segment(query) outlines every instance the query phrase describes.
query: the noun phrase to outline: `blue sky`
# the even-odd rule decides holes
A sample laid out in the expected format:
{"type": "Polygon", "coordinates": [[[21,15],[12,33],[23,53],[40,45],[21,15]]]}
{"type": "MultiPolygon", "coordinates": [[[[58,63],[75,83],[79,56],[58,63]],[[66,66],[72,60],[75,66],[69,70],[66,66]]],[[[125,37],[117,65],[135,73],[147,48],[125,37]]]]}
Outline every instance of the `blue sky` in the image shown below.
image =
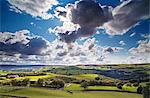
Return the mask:
{"type": "MultiPolygon", "coordinates": [[[[129,63],[137,63],[133,61],[136,61],[140,63],[150,63],[148,58],[146,54],[150,51],[140,46],[149,47],[149,19],[149,15],[145,14],[146,12],[140,15],[138,12],[135,12],[135,17],[132,16],[131,20],[128,20],[122,24],[118,23],[121,25],[127,24],[136,18],[136,22],[130,23],[131,25],[124,26],[120,27],[114,26],[112,21],[116,21],[117,20],[108,19],[108,22],[105,22],[98,26],[94,27],[95,33],[84,35],[80,34],[80,37],[75,38],[66,34],[64,38],[58,34],[63,32],[59,32],[54,28],[63,26],[67,19],[66,13],[67,15],[69,8],[65,7],[69,4],[73,4],[73,8],[81,1],[71,0],[51,0],[48,2],[45,0],[45,6],[46,4],[49,6],[46,6],[38,7],[41,0],[36,0],[40,2],[32,1],[37,3],[28,7],[24,0],[0,0],[1,14],[1,26],[0,30],[2,37],[6,36],[8,38],[7,32],[14,36],[17,36],[17,32],[22,33],[26,38],[31,39],[37,38],[38,39],[42,38],[42,41],[46,41],[50,48],[54,46],[50,44],[54,43],[63,45],[65,45],[62,47],[71,47],[68,45],[72,44],[72,46],[77,45],[76,47],[81,47],[81,53],[82,51],[88,58],[84,57],[80,55],[73,58],[68,53],[64,52],[64,48],[62,50],[56,51],[55,48],[52,48],[52,50],[45,54],[44,56],[48,54],[52,54],[54,49],[55,53],[56,52],[55,57],[49,57],[49,59],[44,59],[45,57],[41,59],[34,59],[33,57],[37,58],[41,58],[43,55],[33,54],[26,54],[22,52],[16,50],[9,44],[13,42],[6,43],[6,39],[1,38],[0,56],[1,54],[0,60],[1,64],[7,64],[11,63],[16,64],[43,64],[51,63],[51,64],[55,63],[57,64],[67,62],[71,62],[72,59],[76,64],[84,63],[101,64],[106,63],[104,64],[110,63],[125,63],[124,59],[129,63]],[[90,60],[86,53],[93,51],[96,53],[98,48],[96,46],[102,47],[101,54],[92,58],[96,60],[90,60]],[[92,44],[95,49],[91,50],[84,50],[82,46],[88,41],[92,44]],[[142,55],[144,50],[144,57],[142,56],[136,59],[135,51],[139,53],[138,55],[142,55]],[[66,35],[68,39],[69,38],[76,40],[72,42],[66,42],[66,35]],[[67,55],[63,55],[64,57],[57,57],[60,51],[67,55]],[[8,47],[8,44],[12,47],[7,50],[9,51],[4,51],[6,44],[8,47]],[[52,17],[48,17],[42,16],[40,11],[46,15],[52,15],[52,17]],[[20,55],[19,56],[20,63],[15,61],[17,59],[16,55],[20,55]],[[104,60],[97,61],[97,59],[102,56],[104,60]],[[63,44],[58,39],[62,37],[63,41],[63,44]],[[59,9],[57,12],[56,9],[60,6],[63,10],[59,9]],[[127,61],[133,56],[135,60],[131,60],[127,61]],[[64,12],[65,14],[61,15],[57,15],[61,13],[59,12],[64,12]],[[8,58],[9,55],[9,59],[4,60],[4,56],[8,58]],[[107,51],[109,47],[113,51],[107,51]],[[87,62],[81,59],[86,58],[87,62]],[[62,20],[61,16],[62,17],[66,19],[66,20],[62,20]],[[78,57],[77,61],[73,60],[78,57]],[[119,59],[114,61],[113,58],[119,59]],[[107,24],[106,29],[104,24],[107,24]],[[107,23],[110,21],[112,24],[107,23]],[[61,61],[56,60],[59,58],[61,61]],[[48,8],[45,11],[44,8],[48,8]],[[147,18],[141,18],[142,16],[147,18]],[[5,45],[1,45],[5,42],[5,45]],[[66,58],[66,62],[64,59],[62,58],[66,58]],[[27,31],[29,32],[26,36],[27,31]],[[110,30],[108,29],[112,26],[110,30]],[[113,27],[113,31],[111,31],[113,27]],[[53,2],[55,3],[48,3],[53,2]],[[65,15],[66,17],[62,16],[65,15]],[[28,30],[24,31],[21,30],[28,30]],[[107,52],[109,53],[102,53],[107,52]],[[121,58],[121,62],[120,61],[121,58]]],[[[128,0],[123,1],[117,0],[97,0],[96,2],[93,0],[87,0],[89,2],[93,2],[96,4],[100,4],[99,6],[103,8],[102,6],[109,6],[110,13],[118,13],[114,10],[119,6],[121,11],[122,11],[121,7],[125,6],[125,10],[127,10],[130,5],[126,7],[125,3],[130,3],[128,0]]],[[[77,27],[75,32],[78,32],[79,28],[82,28],[81,24],[77,22],[77,27]]],[[[139,5],[139,8],[145,12],[146,6],[144,9],[142,5],[139,5]]],[[[70,33],[73,31],[71,27],[68,27],[70,33]]],[[[40,46],[40,41],[37,41],[35,44],[40,46]]],[[[30,0],[26,0],[26,2],[30,4],[30,0]]],[[[42,44],[40,48],[38,49],[43,50],[42,44]]],[[[71,20],[68,22],[75,24],[71,20]]],[[[21,40],[18,40],[12,44],[16,43],[21,40]]],[[[11,39],[15,39],[17,37],[12,37],[11,39]]],[[[141,2],[145,2],[148,0],[140,1],[141,2]]],[[[39,50],[34,47],[35,51],[39,50]]],[[[135,11],[134,7],[131,3],[131,5],[135,11]]],[[[80,0],[85,2],[86,0],[80,0]]],[[[28,44],[31,45],[28,42],[25,46],[28,44]]],[[[91,58],[92,56],[95,54],[91,54],[91,58]]],[[[64,27],[63,30],[66,31],[64,27]]],[[[77,8],[72,9],[76,10],[77,8]]],[[[130,12],[132,12],[132,8],[131,10],[130,12]]],[[[103,17],[99,17],[99,19],[103,17]]],[[[137,4],[138,7],[138,1],[137,4]]],[[[81,16],[76,16],[79,17],[81,16]]]]}

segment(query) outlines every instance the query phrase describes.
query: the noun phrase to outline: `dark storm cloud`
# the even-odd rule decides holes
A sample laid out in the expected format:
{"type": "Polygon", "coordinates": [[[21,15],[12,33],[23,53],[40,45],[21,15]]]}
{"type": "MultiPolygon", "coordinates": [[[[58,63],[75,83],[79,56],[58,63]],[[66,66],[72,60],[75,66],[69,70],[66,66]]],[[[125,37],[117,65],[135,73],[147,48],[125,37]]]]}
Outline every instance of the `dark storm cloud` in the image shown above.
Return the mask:
{"type": "MultiPolygon", "coordinates": [[[[8,55],[18,54],[27,55],[42,55],[42,50],[48,47],[47,43],[43,38],[37,37],[29,37],[25,35],[21,38],[24,38],[26,41],[26,43],[25,43],[21,40],[17,38],[17,33],[16,35],[14,34],[13,36],[9,36],[5,35],[3,36],[8,37],[4,40],[0,40],[0,51],[7,54],[8,55]]],[[[9,35],[12,34],[14,33],[9,33],[9,35]]],[[[4,34],[6,33],[2,33],[0,34],[4,34]]]]}
{"type": "Polygon", "coordinates": [[[99,4],[94,1],[90,0],[84,0],[77,2],[74,9],[72,11],[72,22],[76,24],[78,24],[82,27],[80,28],[85,27],[95,27],[100,26],[105,22],[106,22],[107,19],[105,19],[104,13],[102,8],[101,8],[99,4]]]}
{"type": "MultiPolygon", "coordinates": [[[[75,24],[81,25],[80,26],[80,28],[76,31],[71,32],[67,32],[64,34],[59,34],[62,41],[64,41],[68,43],[75,41],[76,39],[82,37],[86,37],[90,36],[95,33],[95,28],[101,26],[106,22],[112,18],[111,15],[112,14],[108,11],[109,9],[108,7],[102,8],[98,3],[93,0],[80,0],[82,1],[78,1],[74,4],[76,5],[71,9],[71,21],[75,24]]],[[[64,13],[63,11],[62,13],[64,13]]]]}
{"type": "MultiPolygon", "coordinates": [[[[98,27],[103,26],[108,32],[106,33],[113,35],[120,35],[125,33],[132,27],[141,20],[150,18],[149,17],[149,0],[129,0],[125,1],[121,4],[116,7],[117,8],[112,9],[112,8],[107,6],[103,7],[99,5],[96,1],[92,0],[83,0],[75,2],[75,5],[70,5],[71,13],[70,18],[71,16],[71,21],[75,24],[77,24],[81,27],[77,30],[72,32],[73,31],[67,31],[67,32],[63,34],[59,34],[61,40],[68,43],[73,42],[78,38],[83,37],[87,37],[92,35],[95,34],[95,30],[97,26],[98,27]]],[[[65,15],[68,13],[63,12],[59,14],[61,15],[62,14],[65,18],[65,15]]]]}

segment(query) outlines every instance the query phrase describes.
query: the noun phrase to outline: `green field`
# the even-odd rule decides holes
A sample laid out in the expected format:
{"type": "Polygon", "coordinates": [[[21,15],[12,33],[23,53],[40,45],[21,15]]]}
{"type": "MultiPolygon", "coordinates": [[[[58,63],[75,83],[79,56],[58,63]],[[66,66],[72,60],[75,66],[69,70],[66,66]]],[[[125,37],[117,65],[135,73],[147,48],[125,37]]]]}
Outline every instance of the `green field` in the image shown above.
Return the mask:
{"type": "MultiPolygon", "coordinates": [[[[70,93],[69,93],[63,90],[52,90],[44,88],[31,88],[15,87],[0,87],[0,95],[3,96],[1,95],[18,96],[24,97],[35,98],[142,98],[142,95],[130,93],[118,92],[108,91],[110,92],[106,91],[85,91],[87,92],[81,91],[70,93]]],[[[8,97],[3,97],[6,98],[10,98],[8,97]]]]}
{"type": "Polygon", "coordinates": [[[40,78],[49,78],[57,76],[56,74],[50,73],[45,74],[47,75],[34,76],[28,76],[16,78],[16,79],[20,80],[18,79],[23,79],[28,78],[32,81],[36,81],[40,78]]]}
{"type": "Polygon", "coordinates": [[[16,70],[11,71],[0,71],[0,98],[16,98],[20,97],[35,98],[118,98],[142,98],[142,94],[138,92],[138,88],[141,86],[143,87],[147,86],[149,82],[148,80],[149,66],[147,65],[142,65],[144,66],[138,65],[111,65],[113,66],[107,65],[109,66],[106,65],[102,66],[45,66],[39,69],[32,69],[35,70],[34,72],[30,71],[28,72],[20,70],[22,71],[21,72],[16,70]],[[10,74],[19,75],[19,77],[11,78],[6,75],[12,75],[10,74]],[[56,87],[63,83],[63,85],[60,89],[56,87]],[[139,84],[137,84],[137,80],[140,80],[138,79],[142,79],[139,84]],[[118,87],[118,84],[121,84],[121,88],[118,87]],[[86,87],[83,86],[84,82],[86,85],[86,87]],[[105,74],[99,72],[99,71],[103,72],[105,72],[105,74]],[[116,75],[119,78],[115,78],[116,75]],[[27,85],[23,85],[25,84],[29,84],[29,86],[27,85]],[[120,80],[122,79],[120,78],[125,79],[125,80],[120,80]],[[98,71],[98,72],[94,70],[100,70],[98,71]],[[106,73],[107,71],[107,75],[105,75],[106,73]],[[16,81],[11,81],[14,80],[16,81]],[[28,81],[30,82],[25,82],[28,81]]]}
{"type": "Polygon", "coordinates": [[[96,74],[81,74],[74,77],[77,77],[75,78],[82,79],[88,79],[93,80],[100,75],[96,74]]]}

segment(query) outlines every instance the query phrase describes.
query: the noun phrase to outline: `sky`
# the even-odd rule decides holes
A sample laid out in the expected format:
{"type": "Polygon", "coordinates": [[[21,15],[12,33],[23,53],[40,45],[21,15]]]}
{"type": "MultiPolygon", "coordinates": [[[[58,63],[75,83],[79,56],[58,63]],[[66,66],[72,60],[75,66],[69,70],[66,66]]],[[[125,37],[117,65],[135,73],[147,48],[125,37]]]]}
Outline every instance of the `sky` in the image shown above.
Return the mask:
{"type": "Polygon", "coordinates": [[[89,64],[125,64],[146,63],[150,63],[150,36],[149,23],[150,19],[149,8],[149,0],[0,0],[0,64],[23,65],[35,65],[39,64],[50,65],[66,65],[89,64]]]}

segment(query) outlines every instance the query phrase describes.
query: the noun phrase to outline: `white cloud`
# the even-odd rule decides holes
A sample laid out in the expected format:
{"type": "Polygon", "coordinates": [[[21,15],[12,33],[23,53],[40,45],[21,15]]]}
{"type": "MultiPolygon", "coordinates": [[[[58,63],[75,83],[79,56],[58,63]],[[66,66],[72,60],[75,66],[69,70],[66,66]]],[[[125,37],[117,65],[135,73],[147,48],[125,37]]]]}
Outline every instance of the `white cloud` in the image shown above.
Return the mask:
{"type": "Polygon", "coordinates": [[[68,31],[74,31],[78,29],[80,27],[76,24],[74,24],[70,21],[64,21],[62,26],[57,26],[53,29],[50,28],[48,29],[49,33],[56,33],[57,36],[57,33],[66,33],[68,31]]]}
{"type": "Polygon", "coordinates": [[[13,11],[17,13],[20,13],[21,15],[22,12],[14,6],[10,6],[10,9],[8,10],[13,11]]]}
{"type": "Polygon", "coordinates": [[[59,4],[59,2],[55,0],[6,0],[11,4],[10,9],[15,11],[16,12],[20,12],[18,13],[23,12],[25,12],[30,15],[34,17],[39,17],[43,19],[49,19],[53,16],[49,13],[47,12],[52,9],[52,7],[59,4]]]}
{"type": "Polygon", "coordinates": [[[58,40],[57,39],[51,42],[48,41],[43,38],[37,36],[31,35],[33,36],[30,36],[30,32],[27,30],[22,30],[14,33],[6,32],[0,33],[1,34],[0,36],[2,36],[0,40],[0,47],[2,44],[3,48],[1,46],[0,49],[0,63],[7,64],[5,63],[18,64],[75,64],[100,64],[105,63],[104,60],[106,58],[113,53],[119,52],[123,49],[119,47],[103,47],[95,44],[96,40],[95,38],[89,38],[82,44],[78,44],[77,42],[69,44],[62,42],[58,40]],[[108,51],[111,50],[107,48],[111,48],[112,50],[113,51],[108,51]]]}
{"type": "Polygon", "coordinates": [[[140,41],[142,40],[138,41],[138,45],[139,44],[136,48],[133,48],[129,49],[129,53],[131,54],[130,59],[131,57],[136,64],[136,62],[145,63],[150,63],[149,58],[150,60],[150,41],[148,40],[143,41],[145,40],[140,41]]]}
{"type": "Polygon", "coordinates": [[[141,55],[146,54],[147,56],[150,52],[150,41],[148,40],[142,41],[144,40],[140,41],[142,40],[138,41],[139,44],[137,48],[132,48],[128,51],[132,54],[135,55],[141,55]]]}
{"type": "Polygon", "coordinates": [[[135,32],[131,34],[130,37],[133,37],[136,33],[135,32]]]}
{"type": "Polygon", "coordinates": [[[122,46],[126,45],[127,44],[123,41],[121,41],[118,43],[122,46]]]}
{"type": "Polygon", "coordinates": [[[150,33],[146,34],[142,34],[141,36],[145,38],[150,40],[150,33]]]}
{"type": "Polygon", "coordinates": [[[60,7],[60,6],[56,8],[55,13],[55,15],[53,15],[59,19],[59,20],[63,22],[63,25],[61,26],[57,26],[53,29],[49,28],[49,30],[47,30],[51,33],[66,33],[68,31],[76,31],[80,26],[78,24],[74,24],[71,19],[71,7],[70,9],[71,5],[70,7],[71,4],[69,4],[64,7],[60,7]]]}
{"type": "Polygon", "coordinates": [[[23,30],[19,31],[15,32],[17,33],[3,32],[4,33],[0,32],[0,37],[1,35],[0,40],[0,42],[14,44],[12,43],[21,42],[24,44],[28,43],[29,41],[30,40],[26,39],[27,36],[30,32],[27,30],[23,30]]]}

